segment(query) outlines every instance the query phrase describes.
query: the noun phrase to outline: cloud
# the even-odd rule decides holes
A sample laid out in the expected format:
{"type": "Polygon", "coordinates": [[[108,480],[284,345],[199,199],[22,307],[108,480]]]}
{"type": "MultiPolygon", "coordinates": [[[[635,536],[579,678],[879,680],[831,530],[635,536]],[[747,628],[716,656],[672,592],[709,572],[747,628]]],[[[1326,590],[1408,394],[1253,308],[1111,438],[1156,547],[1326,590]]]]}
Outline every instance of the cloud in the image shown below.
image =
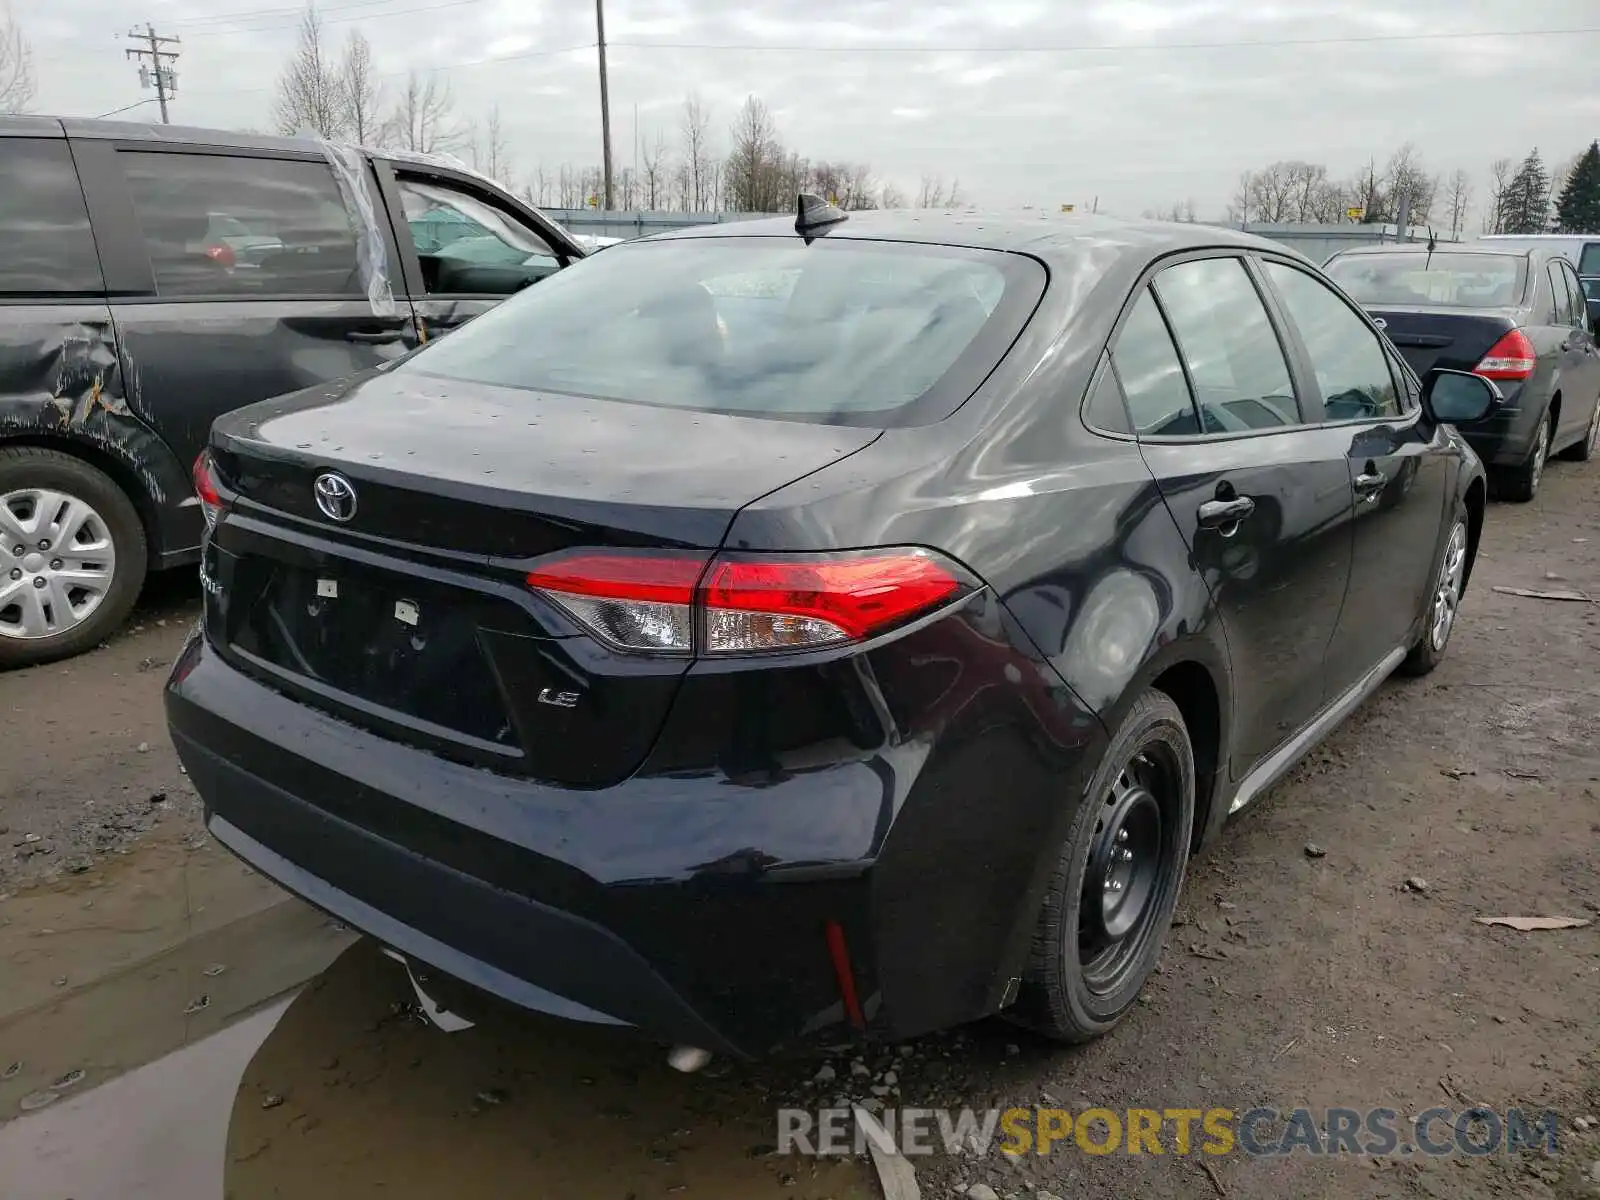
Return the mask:
{"type": "MultiPolygon", "coordinates": [[[[1378,40],[1415,34],[1600,26],[1593,0],[1552,0],[1512,7],[1495,0],[1113,0],[1082,6],[1047,0],[807,0],[607,0],[613,136],[619,170],[659,136],[675,147],[684,93],[700,92],[718,144],[743,98],[758,94],[779,117],[787,146],[809,157],[858,161],[910,192],[923,172],[959,177],[965,194],[995,206],[1100,200],[1101,210],[1130,213],[1192,197],[1203,215],[1219,215],[1240,172],[1282,158],[1318,160],[1340,177],[1410,141],[1441,175],[1463,166],[1483,183],[1490,160],[1540,147],[1550,160],[1572,155],[1594,136],[1594,36],[1378,40]]],[[[465,118],[499,105],[517,174],[597,163],[600,143],[593,6],[564,0],[338,0],[323,9],[330,41],[362,29],[392,90],[411,69],[444,71],[465,118]]],[[[149,12],[159,31],[183,37],[174,120],[206,126],[270,128],[274,79],[295,38],[295,14],[259,0],[152,0],[149,12]]],[[[113,31],[126,27],[125,8],[113,0],[52,0],[49,5],[13,6],[38,56],[40,110],[89,117],[147,98],[113,31]]]]}

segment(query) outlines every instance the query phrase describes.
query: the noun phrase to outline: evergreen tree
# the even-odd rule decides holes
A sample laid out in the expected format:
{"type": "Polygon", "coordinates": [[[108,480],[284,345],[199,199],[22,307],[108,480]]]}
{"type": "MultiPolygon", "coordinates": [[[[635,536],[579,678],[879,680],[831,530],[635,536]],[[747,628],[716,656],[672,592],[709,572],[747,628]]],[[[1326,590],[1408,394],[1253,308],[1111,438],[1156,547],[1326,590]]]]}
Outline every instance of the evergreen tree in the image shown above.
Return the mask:
{"type": "Polygon", "coordinates": [[[1600,141],[1596,141],[1581,155],[1568,178],[1557,205],[1557,212],[1562,231],[1572,233],[1600,233],[1600,141]]]}
{"type": "Polygon", "coordinates": [[[1548,232],[1550,179],[1536,147],[1522,163],[1508,185],[1503,203],[1504,232],[1514,234],[1537,234],[1548,232]]]}

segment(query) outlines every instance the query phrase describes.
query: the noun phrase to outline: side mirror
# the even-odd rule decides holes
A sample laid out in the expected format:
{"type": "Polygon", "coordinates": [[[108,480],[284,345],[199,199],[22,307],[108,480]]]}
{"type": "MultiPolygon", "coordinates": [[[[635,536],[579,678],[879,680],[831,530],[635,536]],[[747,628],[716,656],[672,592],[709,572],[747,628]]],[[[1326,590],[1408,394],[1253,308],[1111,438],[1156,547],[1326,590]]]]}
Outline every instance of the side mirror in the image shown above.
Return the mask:
{"type": "Polygon", "coordinates": [[[1423,380],[1421,400],[1425,412],[1435,423],[1464,424],[1482,420],[1503,397],[1497,385],[1491,380],[1470,372],[1436,368],[1429,371],[1423,380]]]}

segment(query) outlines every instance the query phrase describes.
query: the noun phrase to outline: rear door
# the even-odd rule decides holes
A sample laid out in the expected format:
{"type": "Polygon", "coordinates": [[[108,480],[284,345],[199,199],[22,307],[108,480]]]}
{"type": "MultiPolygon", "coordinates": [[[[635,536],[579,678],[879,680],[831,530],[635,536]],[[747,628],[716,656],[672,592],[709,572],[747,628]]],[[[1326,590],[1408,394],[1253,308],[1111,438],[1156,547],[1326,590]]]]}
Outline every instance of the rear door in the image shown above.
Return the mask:
{"type": "MultiPolygon", "coordinates": [[[[329,163],[318,154],[91,139],[74,143],[94,219],[103,254],[131,407],[148,421],[183,463],[194,461],[215,418],[232,409],[359,371],[402,353],[411,317],[402,304],[377,312],[364,287],[358,256],[359,220],[348,211],[329,163]],[[247,230],[248,251],[237,249],[217,229],[247,230]]],[[[393,245],[380,229],[390,262],[393,245]]]]}
{"type": "Polygon", "coordinates": [[[423,339],[445,333],[583,256],[582,250],[561,229],[537,212],[471,175],[403,161],[380,160],[375,164],[398,245],[403,274],[423,339]]]}
{"type": "Polygon", "coordinates": [[[1404,647],[1429,590],[1451,481],[1449,447],[1443,429],[1422,423],[1419,399],[1411,382],[1368,319],[1316,276],[1287,260],[1265,259],[1262,266],[1310,370],[1318,409],[1328,435],[1343,439],[1355,514],[1354,554],[1348,592],[1326,656],[1329,694],[1334,697],[1357,683],[1393,651],[1404,647]]]}
{"type": "Polygon", "coordinates": [[[1568,324],[1562,362],[1563,398],[1560,424],[1553,449],[1559,449],[1587,435],[1596,397],[1600,397],[1600,352],[1597,348],[1580,281],[1571,264],[1564,257],[1551,260],[1552,287],[1564,286],[1570,302],[1563,312],[1568,324]]]}
{"type": "Polygon", "coordinates": [[[1343,436],[1308,421],[1283,343],[1247,260],[1231,254],[1185,258],[1160,269],[1131,305],[1113,344],[1112,358],[1145,458],[1221,614],[1234,675],[1236,704],[1232,770],[1236,779],[1312,719],[1325,702],[1323,655],[1334,632],[1350,572],[1352,503],[1343,436]]]}

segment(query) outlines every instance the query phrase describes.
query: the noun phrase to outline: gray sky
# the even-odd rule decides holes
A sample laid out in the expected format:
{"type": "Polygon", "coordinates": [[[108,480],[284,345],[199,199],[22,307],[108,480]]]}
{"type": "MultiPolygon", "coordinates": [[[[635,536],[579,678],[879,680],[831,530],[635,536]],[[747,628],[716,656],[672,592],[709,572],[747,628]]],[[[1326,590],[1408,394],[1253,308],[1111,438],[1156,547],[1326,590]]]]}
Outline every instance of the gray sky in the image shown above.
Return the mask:
{"type": "MultiPolygon", "coordinates": [[[[1600,34],[1377,40],[1478,31],[1600,29],[1597,0],[1123,0],[962,0],[606,0],[616,166],[633,161],[636,105],[641,136],[676,139],[681,98],[693,87],[710,107],[719,150],[736,107],[751,92],[769,103],[788,146],[810,157],[863,161],[910,193],[924,171],[959,177],[966,195],[989,205],[1091,203],[1126,214],[1192,197],[1202,217],[1220,215],[1240,171],[1286,157],[1322,162],[1339,178],[1410,139],[1435,172],[1468,169],[1482,197],[1489,161],[1539,146],[1548,161],[1564,160],[1600,134],[1600,34]]],[[[326,0],[319,6],[331,41],[359,27],[369,39],[391,95],[410,68],[446,68],[463,117],[500,103],[518,181],[533,168],[598,163],[600,142],[593,6],[586,0],[326,0]]],[[[182,41],[174,122],[269,129],[274,78],[294,42],[298,8],[288,0],[146,0],[137,12],[182,41]]],[[[129,8],[113,0],[52,0],[13,6],[38,60],[38,111],[89,117],[141,99],[134,66],[122,58],[129,8]]],[[[124,118],[157,120],[153,103],[124,118]]]]}

